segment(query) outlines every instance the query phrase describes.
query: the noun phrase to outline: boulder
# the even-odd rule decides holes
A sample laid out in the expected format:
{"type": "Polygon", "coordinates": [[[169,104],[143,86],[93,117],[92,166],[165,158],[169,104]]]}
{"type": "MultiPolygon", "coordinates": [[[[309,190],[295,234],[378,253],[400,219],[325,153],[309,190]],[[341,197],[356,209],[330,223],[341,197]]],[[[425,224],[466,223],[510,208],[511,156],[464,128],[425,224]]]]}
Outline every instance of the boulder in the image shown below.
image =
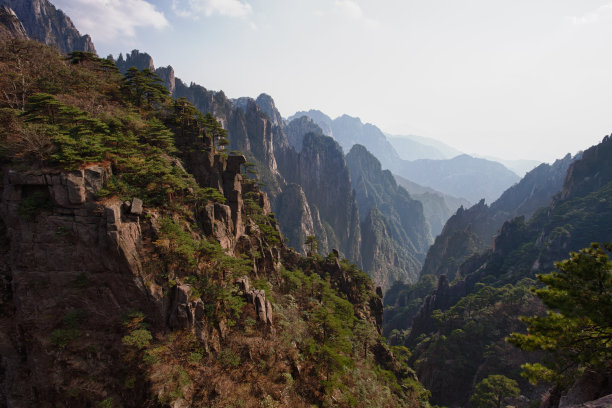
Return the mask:
{"type": "Polygon", "coordinates": [[[132,201],[130,209],[130,213],[134,215],[141,215],[143,211],[143,201],[140,199],[135,197],[132,201]]]}

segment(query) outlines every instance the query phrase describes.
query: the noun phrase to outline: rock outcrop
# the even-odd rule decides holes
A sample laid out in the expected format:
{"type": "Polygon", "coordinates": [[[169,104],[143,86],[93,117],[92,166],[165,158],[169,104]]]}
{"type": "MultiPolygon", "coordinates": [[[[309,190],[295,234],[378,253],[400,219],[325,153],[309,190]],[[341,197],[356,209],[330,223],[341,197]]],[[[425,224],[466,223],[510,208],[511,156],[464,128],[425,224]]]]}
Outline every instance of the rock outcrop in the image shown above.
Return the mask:
{"type": "Polygon", "coordinates": [[[13,38],[23,39],[27,39],[28,37],[27,33],[23,25],[17,16],[12,9],[5,5],[0,7],[0,40],[5,40],[13,38]]]}
{"type": "Polygon", "coordinates": [[[291,147],[293,147],[298,154],[301,151],[304,137],[308,133],[325,134],[321,128],[308,116],[301,116],[303,117],[296,118],[290,121],[286,126],[284,130],[287,136],[288,141],[291,147]]]}
{"type": "Polygon", "coordinates": [[[388,170],[383,171],[380,162],[363,146],[358,144],[353,146],[346,159],[355,193],[357,203],[362,219],[362,242],[361,251],[364,262],[363,266],[385,291],[397,280],[411,283],[416,281],[427,250],[432,241],[429,228],[424,216],[422,204],[411,197],[406,190],[396,184],[394,177],[388,170]]]}
{"type": "Polygon", "coordinates": [[[137,69],[142,70],[147,69],[151,71],[155,71],[154,63],[152,57],[146,53],[142,53],[138,50],[134,49],[130,53],[126,53],[125,58],[120,52],[119,56],[115,61],[117,68],[123,73],[127,72],[128,69],[132,67],[136,67],[137,69]]]}
{"type": "Polygon", "coordinates": [[[0,0],[0,5],[4,5],[10,7],[15,13],[23,25],[29,37],[51,46],[64,53],[68,53],[74,51],[82,51],[96,53],[95,48],[89,35],[83,35],[82,37],[68,16],[67,16],[47,0],[0,0]]]}
{"type": "Polygon", "coordinates": [[[445,274],[452,280],[456,275],[460,264],[473,255],[492,247],[494,238],[504,223],[515,217],[523,216],[529,219],[537,210],[550,204],[553,198],[562,188],[565,175],[570,167],[580,156],[573,157],[568,154],[563,158],[555,161],[552,165],[542,164],[525,175],[521,181],[504,192],[490,207],[485,204],[484,200],[467,209],[460,207],[455,214],[446,223],[443,230],[429,250],[421,273],[437,275],[445,274]]]}
{"type": "Polygon", "coordinates": [[[273,326],[273,310],[270,301],[266,299],[265,291],[263,290],[254,288],[250,286],[250,282],[248,277],[244,276],[238,280],[238,284],[244,295],[248,303],[254,306],[258,320],[269,326],[273,326]]]}
{"type": "Polygon", "coordinates": [[[4,289],[7,301],[0,322],[1,327],[2,372],[10,374],[1,376],[0,394],[9,406],[35,406],[34,396],[43,394],[47,400],[58,399],[58,387],[70,387],[70,370],[87,371],[98,379],[100,387],[111,378],[120,340],[113,336],[117,315],[128,309],[141,310],[152,316],[159,316],[164,311],[149,300],[156,295],[147,290],[142,279],[142,232],[139,217],[128,214],[121,202],[116,199],[100,202],[91,199],[110,175],[110,167],[89,166],[79,171],[68,173],[46,170],[25,172],[5,171],[0,212],[3,235],[6,243],[3,276],[11,284],[4,289]],[[66,332],[66,316],[73,316],[70,324],[86,326],[92,337],[81,339],[84,347],[99,347],[96,361],[72,355],[48,354],[49,343],[63,344],[63,336],[77,335],[80,331],[66,332]]]}

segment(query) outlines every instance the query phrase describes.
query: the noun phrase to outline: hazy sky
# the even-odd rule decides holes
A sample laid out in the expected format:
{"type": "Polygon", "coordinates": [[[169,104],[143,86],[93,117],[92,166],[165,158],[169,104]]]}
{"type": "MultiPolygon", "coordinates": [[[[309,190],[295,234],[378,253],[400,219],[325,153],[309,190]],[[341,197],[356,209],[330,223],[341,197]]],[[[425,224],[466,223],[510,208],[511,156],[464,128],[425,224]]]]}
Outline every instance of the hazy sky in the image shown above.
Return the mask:
{"type": "Polygon", "coordinates": [[[68,14],[81,32],[91,34],[100,56],[129,52],[135,48],[153,55],[156,66],[172,65],[178,78],[215,90],[222,90],[230,97],[253,96],[263,92],[272,95],[282,115],[288,117],[298,110],[319,109],[333,117],[346,113],[374,124],[390,134],[415,134],[435,138],[466,152],[509,158],[527,158],[548,161],[589,147],[612,131],[612,0],[50,0],[68,14]]]}

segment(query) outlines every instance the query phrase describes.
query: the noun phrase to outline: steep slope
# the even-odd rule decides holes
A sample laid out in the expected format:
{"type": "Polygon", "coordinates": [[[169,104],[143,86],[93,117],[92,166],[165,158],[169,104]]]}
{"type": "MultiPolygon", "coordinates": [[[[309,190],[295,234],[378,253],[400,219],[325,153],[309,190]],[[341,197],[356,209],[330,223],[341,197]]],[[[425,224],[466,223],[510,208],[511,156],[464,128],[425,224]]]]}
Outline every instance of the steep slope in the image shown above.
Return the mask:
{"type": "Polygon", "coordinates": [[[538,166],[543,163],[535,160],[521,159],[512,160],[508,159],[502,159],[497,157],[487,156],[483,156],[482,158],[493,161],[496,161],[501,163],[509,169],[516,173],[518,175],[522,177],[530,171],[538,166]]]}
{"type": "MultiPolygon", "coordinates": [[[[568,167],[560,194],[554,196],[551,204],[535,213],[528,221],[523,217],[518,217],[504,223],[495,239],[491,249],[472,255],[457,267],[457,281],[450,286],[445,275],[441,275],[437,289],[424,299],[421,309],[413,317],[410,332],[404,338],[396,332],[398,342],[414,347],[412,362],[424,383],[432,392],[432,401],[438,404],[452,405],[465,403],[470,395],[469,389],[488,374],[501,373],[520,382],[522,392],[537,401],[543,391],[532,388],[517,376],[518,367],[530,358],[536,358],[512,348],[502,340],[511,332],[524,330],[517,317],[542,312],[541,305],[527,289],[536,283],[532,279],[536,273],[548,273],[554,269],[554,262],[567,258],[568,252],[589,246],[591,242],[607,242],[612,240],[611,214],[612,179],[610,171],[612,139],[607,136],[599,145],[591,147],[577,161],[567,157],[554,163],[559,167],[568,167]],[[469,344],[469,347],[457,348],[458,344],[469,344]],[[500,321],[506,321],[502,326],[497,326],[500,321]]],[[[549,177],[556,178],[554,166],[538,166],[527,180],[542,182],[549,177]],[[545,174],[544,179],[539,179],[538,174],[545,174]]]]}
{"type": "Polygon", "coordinates": [[[296,159],[287,164],[284,174],[288,174],[288,180],[300,185],[312,206],[316,207],[325,228],[329,249],[337,248],[349,259],[359,265],[361,261],[360,251],[361,235],[359,224],[359,213],[352,186],[348,168],[340,147],[331,137],[309,133],[304,137],[302,149],[296,159]]]}
{"type": "Polygon", "coordinates": [[[363,124],[359,118],[352,117],[348,115],[343,115],[333,120],[323,113],[316,110],[311,110],[307,112],[299,112],[289,118],[290,120],[305,116],[310,117],[322,129],[325,134],[334,138],[340,145],[345,153],[350,151],[354,144],[358,144],[362,145],[382,162],[382,166],[386,169],[396,169],[401,158],[399,156],[382,131],[374,125],[368,123],[363,124]]]}
{"type": "Polygon", "coordinates": [[[520,180],[518,176],[499,163],[493,162],[487,160],[474,158],[467,155],[461,155],[452,159],[446,160],[430,160],[426,159],[411,161],[403,161],[400,167],[395,172],[401,176],[419,184],[433,188],[444,193],[459,197],[463,197],[472,202],[477,202],[484,198],[488,203],[496,200],[507,188],[520,180]]]}
{"type": "Polygon", "coordinates": [[[69,17],[59,10],[47,0],[0,0],[0,5],[4,5],[10,7],[15,13],[23,25],[29,37],[56,48],[65,54],[74,51],[81,51],[97,53],[89,35],[81,35],[75,27],[69,17]]]}
{"type": "Polygon", "coordinates": [[[343,115],[333,120],[320,111],[313,110],[306,112],[298,112],[289,120],[308,115],[327,134],[333,137],[341,146],[346,153],[356,144],[361,144],[381,162],[383,168],[391,170],[395,173],[413,182],[435,189],[451,196],[462,197],[472,202],[477,202],[483,198],[490,202],[494,201],[506,189],[520,179],[516,174],[506,168],[500,163],[461,154],[451,159],[445,158],[454,150],[438,142],[425,138],[419,138],[423,141],[428,141],[428,145],[413,140],[417,137],[403,137],[395,139],[401,145],[402,141],[410,143],[416,143],[417,148],[427,151],[438,148],[431,146],[435,144],[446,152],[439,153],[440,159],[436,160],[418,158],[419,160],[405,160],[401,158],[392,144],[381,130],[372,124],[363,124],[359,118],[343,115]]]}
{"type": "Polygon", "coordinates": [[[438,276],[444,273],[450,280],[454,279],[458,266],[473,254],[483,251],[491,246],[495,235],[506,220],[519,216],[530,218],[536,210],[549,204],[554,195],[561,190],[567,169],[576,158],[568,154],[562,159],[556,160],[552,165],[542,164],[530,172],[518,183],[507,190],[489,207],[482,201],[476,205],[466,210],[461,208],[449,219],[442,232],[430,249],[421,274],[432,274],[438,276]]]}
{"type": "Polygon", "coordinates": [[[433,238],[440,234],[447,220],[461,207],[469,207],[470,203],[464,199],[451,196],[437,191],[431,188],[418,185],[418,184],[397,175],[393,175],[399,185],[406,189],[413,198],[423,203],[424,214],[430,226],[433,238]]]}
{"type": "Polygon", "coordinates": [[[301,150],[304,136],[309,133],[326,134],[309,116],[302,116],[288,122],[284,129],[289,143],[299,154],[301,150]]]}
{"type": "Polygon", "coordinates": [[[432,240],[423,212],[423,205],[414,199],[401,187],[397,185],[393,176],[388,170],[383,171],[380,162],[363,146],[356,144],[347,155],[346,159],[357,201],[364,231],[364,238],[361,251],[364,261],[364,268],[369,271],[376,281],[381,283],[385,291],[396,280],[411,282],[415,281],[423,258],[432,240]],[[382,248],[394,248],[385,250],[382,248]]]}
{"type": "Polygon", "coordinates": [[[119,75],[110,62],[87,55],[69,62],[45,46],[23,41],[19,46],[0,47],[0,68],[10,74],[16,48],[34,84],[26,93],[27,106],[24,112],[1,101],[0,136],[2,171],[0,210],[0,252],[2,256],[0,295],[0,405],[49,407],[260,406],[425,406],[427,397],[412,371],[401,364],[379,338],[383,304],[369,277],[337,256],[304,258],[284,246],[266,195],[258,189],[256,182],[241,175],[246,157],[225,151],[220,124],[198,113],[185,100],[171,100],[157,81],[142,71],[136,79],[119,75]],[[34,131],[40,138],[35,150],[23,143],[34,131]],[[143,80],[150,91],[145,97],[138,92],[143,80]]]}
{"type": "Polygon", "coordinates": [[[318,110],[310,110],[308,111],[301,111],[297,112],[293,115],[288,118],[289,121],[303,117],[308,117],[319,126],[322,130],[324,135],[334,137],[333,130],[333,120],[328,116],[324,113],[318,110]]]}
{"type": "Polygon", "coordinates": [[[5,41],[14,38],[25,39],[29,38],[21,22],[16,15],[13,10],[6,6],[2,6],[0,9],[0,40],[5,41]]]}

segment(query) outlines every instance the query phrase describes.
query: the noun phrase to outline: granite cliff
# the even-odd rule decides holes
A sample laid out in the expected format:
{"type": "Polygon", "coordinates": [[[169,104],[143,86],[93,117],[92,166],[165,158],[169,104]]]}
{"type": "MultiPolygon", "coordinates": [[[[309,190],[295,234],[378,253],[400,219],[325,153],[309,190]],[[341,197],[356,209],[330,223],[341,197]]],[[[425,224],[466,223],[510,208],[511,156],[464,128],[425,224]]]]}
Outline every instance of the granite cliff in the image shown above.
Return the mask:
{"type": "MultiPolygon", "coordinates": [[[[112,62],[85,53],[69,60],[44,46],[20,39],[18,45],[0,46],[0,68],[10,73],[15,55],[32,61],[24,72],[36,85],[24,90],[25,110],[18,109],[2,99],[0,213],[1,267],[0,314],[0,405],[9,407],[100,406],[286,406],[305,407],[315,405],[423,406],[426,394],[412,373],[379,338],[382,320],[382,295],[365,274],[333,252],[325,259],[317,255],[304,257],[284,246],[266,194],[258,189],[257,180],[244,176],[245,156],[225,150],[222,125],[184,100],[171,99],[153,77],[140,73],[154,92],[144,96],[138,93],[138,83],[112,69],[112,62]],[[40,137],[35,147],[27,143],[34,132],[40,137]]],[[[262,116],[257,136],[272,136],[262,116]]]]}
{"type": "Polygon", "coordinates": [[[355,186],[339,144],[327,136],[315,122],[304,116],[287,121],[282,118],[270,96],[263,94],[255,99],[246,98],[228,99],[223,92],[213,92],[193,83],[188,86],[175,76],[171,67],[155,69],[152,57],[135,50],[123,57],[119,55],[117,65],[123,73],[131,66],[157,72],[174,97],[187,99],[203,112],[212,114],[227,130],[230,150],[243,151],[264,184],[262,188],[268,194],[272,211],[276,214],[281,230],[289,245],[303,253],[307,252],[306,237],[315,235],[319,242],[318,249],[321,254],[326,254],[337,248],[343,257],[364,268],[386,290],[395,279],[414,280],[422,262],[426,248],[431,238],[420,215],[423,209],[414,202],[403,210],[403,220],[411,219],[416,220],[414,225],[386,221],[391,236],[401,237],[408,246],[391,245],[385,256],[389,259],[384,264],[395,264],[391,273],[385,274],[379,264],[363,264],[362,250],[375,251],[375,246],[363,247],[363,242],[380,242],[379,229],[369,223],[367,231],[362,230],[360,224],[368,214],[371,204],[361,208],[365,201],[356,200],[353,190],[355,186]]]}
{"type": "Polygon", "coordinates": [[[89,35],[83,35],[82,37],[68,16],[66,15],[47,0],[0,0],[0,5],[6,6],[12,9],[23,25],[28,36],[45,44],[52,46],[62,52],[67,53],[74,51],[97,52],[89,35]]]}
{"type": "Polygon", "coordinates": [[[396,306],[385,315],[396,331],[391,334],[392,340],[413,348],[412,363],[424,384],[431,390],[433,402],[446,405],[463,404],[469,399],[469,390],[490,373],[501,373],[518,381],[522,392],[529,399],[539,400],[541,396],[548,407],[562,406],[563,396],[575,404],[598,398],[611,391],[607,383],[590,381],[592,391],[578,398],[571,389],[572,383],[583,381],[579,378],[568,378],[564,386],[559,386],[543,397],[545,389],[532,387],[516,374],[521,363],[539,361],[541,356],[526,353],[507,344],[503,339],[512,332],[526,330],[517,317],[544,313],[542,305],[530,290],[536,274],[549,273],[555,269],[555,262],[567,258],[569,252],[588,247],[591,242],[608,242],[612,239],[610,221],[610,157],[607,153],[612,145],[610,137],[605,137],[602,142],[574,158],[567,156],[551,165],[542,165],[527,174],[523,181],[510,189],[490,209],[481,203],[467,210],[461,209],[447,224],[440,238],[429,252],[424,269],[436,262],[439,275],[437,287],[432,290],[430,284],[433,276],[426,273],[416,287],[395,287],[389,292],[396,306]],[[490,248],[478,248],[478,236],[494,234],[495,215],[509,217],[505,211],[512,208],[524,209],[526,214],[504,221],[494,238],[490,248]],[[549,204],[534,212],[534,207],[549,196],[549,204]],[[564,180],[556,193],[550,188],[564,180]],[[419,290],[420,286],[428,289],[429,296],[419,290]],[[450,284],[446,272],[456,278],[450,284]],[[397,317],[401,315],[406,319],[403,326],[397,317]],[[422,307],[414,309],[414,302],[420,302],[422,307]],[[441,249],[449,253],[433,253],[441,249]],[[439,370],[444,360],[445,370],[439,370]],[[469,345],[457,349],[458,344],[469,345]],[[506,199],[515,204],[506,205],[506,199]],[[408,327],[410,332],[401,332],[408,327]]]}
{"type": "Polygon", "coordinates": [[[2,6],[0,9],[0,39],[5,40],[13,38],[17,38],[24,39],[29,38],[21,22],[12,9],[6,6],[2,6]]]}

